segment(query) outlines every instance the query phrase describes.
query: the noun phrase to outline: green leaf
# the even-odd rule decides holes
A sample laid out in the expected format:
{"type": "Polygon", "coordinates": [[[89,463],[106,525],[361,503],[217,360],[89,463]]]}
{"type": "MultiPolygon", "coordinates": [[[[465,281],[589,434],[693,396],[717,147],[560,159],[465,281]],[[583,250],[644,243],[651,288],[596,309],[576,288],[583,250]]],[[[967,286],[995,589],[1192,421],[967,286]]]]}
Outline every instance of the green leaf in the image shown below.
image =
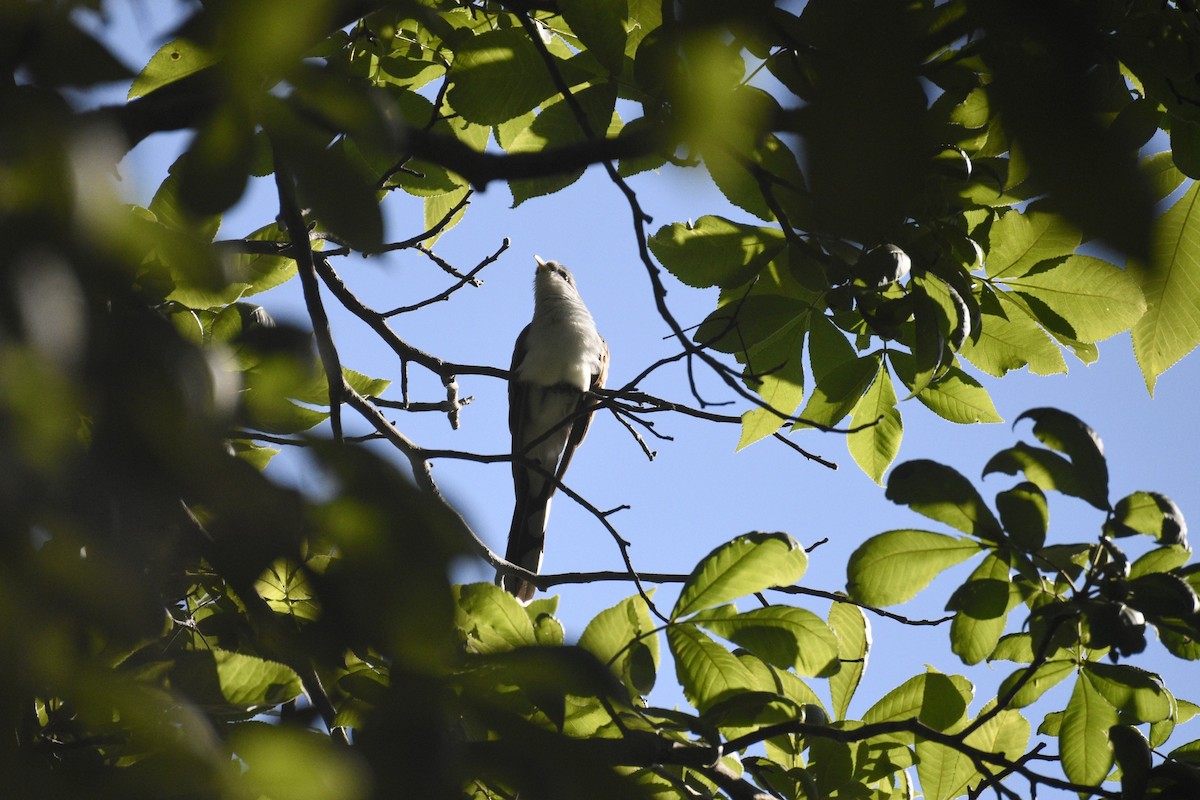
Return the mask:
{"type": "MultiPolygon", "coordinates": [[[[957,367],[952,366],[938,379],[916,395],[916,399],[939,416],[949,421],[964,424],[983,422],[1002,422],[989,395],[980,383],[957,367]]],[[[907,386],[912,387],[913,369],[912,356],[894,351],[888,351],[888,357],[897,375],[907,386]]]]}
{"type": "Polygon", "coordinates": [[[745,284],[786,248],[786,240],[780,230],[736,223],[721,217],[705,215],[691,223],[675,223],[662,227],[647,241],[652,253],[669,272],[685,284],[697,288],[717,287],[732,288],[745,284]]]}
{"type": "Polygon", "coordinates": [[[210,713],[239,715],[279,705],[299,696],[303,690],[300,678],[291,668],[280,663],[222,649],[176,653],[170,675],[171,685],[186,696],[190,702],[206,708],[210,713]]]}
{"type": "Polygon", "coordinates": [[[336,144],[326,149],[305,147],[288,160],[295,174],[297,189],[301,203],[310,208],[314,217],[353,248],[367,252],[375,251],[382,244],[383,221],[375,185],[376,177],[359,161],[349,156],[344,145],[336,144]]]}
{"type": "Polygon", "coordinates": [[[256,430],[279,435],[288,435],[308,430],[325,421],[329,416],[328,412],[313,410],[255,388],[247,388],[241,395],[242,402],[249,414],[249,425],[256,430]]]}
{"type": "MultiPolygon", "coordinates": [[[[889,692],[869,709],[863,716],[863,723],[867,725],[884,722],[910,719],[915,718],[937,731],[950,731],[956,729],[964,721],[968,704],[971,698],[972,688],[964,679],[933,672],[928,672],[913,677],[889,692]]],[[[893,734],[898,740],[909,741],[912,734],[893,734]]]]}
{"type": "Polygon", "coordinates": [[[998,216],[991,225],[985,266],[988,277],[994,279],[1011,279],[1025,274],[1038,263],[1072,254],[1082,241],[1081,233],[1057,213],[1031,208],[1023,213],[1010,210],[998,216]]]}
{"type": "Polygon", "coordinates": [[[523,30],[513,28],[486,31],[476,36],[457,50],[448,76],[452,82],[446,98],[449,105],[470,122],[485,125],[495,125],[514,118],[536,107],[557,93],[540,55],[523,30]]]}
{"type": "MultiPolygon", "coordinates": [[[[314,369],[311,381],[305,386],[300,388],[289,396],[299,401],[315,405],[328,405],[329,399],[328,381],[323,370],[314,369]]],[[[372,378],[364,374],[343,366],[343,375],[347,384],[361,395],[377,397],[381,395],[391,383],[389,379],[372,378]]]]}
{"type": "MultiPolygon", "coordinates": [[[[1023,442],[1019,442],[1012,447],[1001,451],[988,461],[983,470],[984,476],[997,472],[1012,475],[1022,472],[1026,478],[1044,491],[1052,490],[1087,500],[1089,489],[1076,473],[1072,463],[1058,454],[1046,449],[1033,447],[1023,442]]],[[[1103,503],[1096,506],[1103,509],[1108,503],[1103,503]]]]}
{"type": "Polygon", "coordinates": [[[132,100],[145,95],[163,86],[193,74],[211,66],[219,61],[219,56],[186,39],[182,38],[167,43],[156,52],[131,85],[126,99],[132,100]]]}
{"type": "Polygon", "coordinates": [[[922,459],[906,462],[896,467],[889,477],[885,497],[895,503],[908,506],[917,512],[979,538],[994,541],[1000,538],[1001,526],[969,480],[952,468],[931,460],[922,459]]]}
{"type": "Polygon", "coordinates": [[[847,436],[848,449],[857,464],[871,478],[882,485],[882,477],[897,455],[903,434],[902,416],[896,406],[897,400],[890,374],[886,369],[879,369],[869,388],[863,393],[851,414],[851,427],[860,429],[847,436]]]}
{"type": "Polygon", "coordinates": [[[1164,151],[1145,158],[1141,163],[1144,174],[1149,178],[1154,197],[1160,201],[1170,196],[1183,184],[1187,177],[1174,164],[1172,151],[1164,151]]]}
{"type": "Polygon", "coordinates": [[[760,374],[748,375],[748,383],[771,408],[754,407],[743,414],[741,434],[737,447],[740,450],[779,430],[784,421],[776,411],[789,415],[795,412],[804,395],[803,345],[807,327],[803,325],[795,325],[785,335],[774,337],[769,345],[757,349],[754,355],[755,366],[765,371],[760,374]]]}
{"type": "Polygon", "coordinates": [[[845,719],[851,699],[856,691],[864,673],[872,639],[869,620],[859,607],[850,603],[836,601],[831,605],[828,622],[838,639],[838,656],[841,661],[841,670],[829,678],[829,686],[834,714],[837,719],[845,719]]]}
{"type": "MultiPolygon", "coordinates": [[[[540,152],[550,148],[561,147],[584,141],[588,138],[575,115],[574,108],[564,100],[558,99],[546,105],[528,127],[516,134],[508,146],[508,151],[514,153],[540,152]]],[[[614,127],[619,125],[619,120],[613,115],[618,90],[614,83],[602,83],[587,87],[573,93],[576,105],[581,108],[593,134],[602,137],[614,132],[614,127]]],[[[529,199],[554,193],[573,183],[583,175],[584,167],[535,178],[509,180],[509,185],[513,195],[513,208],[529,199]]]]}
{"type": "MultiPolygon", "coordinates": [[[[1076,663],[1069,659],[1050,659],[1035,669],[1031,678],[1023,684],[1013,697],[1010,704],[1015,708],[1025,707],[1031,704],[1077,669],[1076,663]]],[[[1005,697],[1021,679],[1028,670],[1022,667],[1009,675],[1001,684],[996,697],[1005,697]]]]}
{"type": "Polygon", "coordinates": [[[816,615],[804,609],[784,606],[771,606],[751,610],[734,616],[698,617],[694,621],[722,637],[742,646],[771,665],[782,668],[794,668],[800,675],[829,676],[838,670],[838,641],[832,630],[816,615]]]}
{"type": "Polygon", "coordinates": [[[787,587],[798,581],[808,567],[809,558],[797,541],[786,534],[744,534],[717,548],[702,559],[685,583],[671,615],[672,620],[760,591],[774,587],[787,587]]]}
{"type": "Polygon", "coordinates": [[[889,605],[907,602],[944,570],[965,560],[980,551],[980,545],[970,540],[921,530],[895,530],[873,536],[856,549],[849,559],[847,589],[851,598],[869,605],[889,605]]]}
{"type": "Polygon", "coordinates": [[[1126,714],[1136,723],[1160,721],[1167,718],[1172,711],[1170,698],[1160,678],[1154,674],[1133,666],[1124,664],[1107,664],[1099,662],[1085,662],[1083,666],[1083,674],[1090,681],[1092,686],[1110,705],[1126,714]]]}
{"type": "Polygon", "coordinates": [[[1035,408],[1025,412],[1018,417],[1015,423],[1027,418],[1034,421],[1033,433],[1043,444],[1070,457],[1073,472],[1077,479],[1081,497],[1102,510],[1108,510],[1108,472],[1101,440],[1094,430],[1075,416],[1054,408],[1035,408]]]}
{"type": "Polygon", "coordinates": [[[731,600],[776,586],[790,586],[800,579],[806,571],[808,562],[807,555],[798,542],[786,533],[767,533],[755,532],[742,535],[717,548],[701,560],[685,582],[671,615],[671,620],[677,620],[687,615],[723,604],[731,600]]]}
{"type": "Polygon", "coordinates": [[[1016,633],[1002,636],[996,648],[989,658],[989,662],[997,660],[1013,661],[1028,664],[1034,660],[1034,655],[1032,649],[1032,636],[1027,633],[1016,633]]]}
{"type": "Polygon", "coordinates": [[[426,230],[430,230],[439,225],[450,215],[449,221],[435,234],[423,242],[427,246],[432,246],[437,239],[460,222],[464,215],[468,203],[462,203],[471,193],[470,187],[464,186],[458,190],[425,198],[424,205],[424,224],[426,230]]]}
{"type": "Polygon", "coordinates": [[[1129,273],[1113,264],[1090,256],[1074,255],[1045,269],[1038,268],[1005,280],[1004,284],[1016,292],[1029,298],[1034,305],[1043,304],[1070,326],[1069,336],[1084,342],[1097,342],[1128,329],[1139,320],[1146,309],[1146,302],[1137,281],[1129,273]]]}
{"type": "Polygon", "coordinates": [[[476,583],[454,587],[457,601],[456,626],[465,633],[468,652],[479,654],[488,654],[508,651],[523,646],[535,646],[537,641],[531,620],[518,600],[503,589],[490,583],[476,583]]]}
{"type": "Polygon", "coordinates": [[[300,619],[315,621],[320,617],[320,605],[316,598],[315,590],[308,578],[307,571],[288,559],[276,559],[255,583],[255,590],[274,611],[300,619]]]}
{"type": "Polygon", "coordinates": [[[1149,535],[1162,544],[1187,546],[1187,527],[1181,511],[1173,501],[1160,493],[1139,491],[1121,499],[1115,507],[1112,519],[1106,526],[1106,530],[1118,537],[1140,534],[1149,535]]]}
{"type": "Polygon", "coordinates": [[[1108,736],[1109,729],[1118,722],[1117,710],[1098,693],[1092,682],[1081,675],[1077,681],[1063,716],[1059,738],[1060,743],[1059,750],[1064,771],[1071,782],[1097,787],[1107,776],[1114,760],[1108,736]]]}
{"type": "Polygon", "coordinates": [[[1047,334],[1028,316],[1022,313],[1006,314],[996,304],[997,313],[981,313],[978,340],[967,339],[959,352],[961,356],[985,373],[997,377],[1002,377],[1008,372],[1028,365],[1031,373],[1038,375],[1060,374],[1068,370],[1060,349],[1047,334]]]}
{"type": "Polygon", "coordinates": [[[1131,579],[1150,574],[1169,572],[1179,568],[1188,562],[1192,552],[1185,547],[1177,545],[1170,546],[1157,548],[1146,553],[1134,561],[1130,568],[1129,576],[1131,579]]]}
{"type": "Polygon", "coordinates": [[[274,456],[279,454],[280,449],[261,446],[245,441],[232,441],[230,445],[235,455],[253,466],[260,471],[264,470],[274,456]]]}
{"type": "Polygon", "coordinates": [[[742,360],[748,360],[749,352],[758,346],[772,341],[774,337],[791,335],[807,318],[809,307],[795,298],[774,294],[753,294],[743,299],[724,303],[712,312],[699,326],[693,336],[695,342],[721,352],[735,354],[742,360]]]}
{"type": "Polygon", "coordinates": [[[977,664],[992,655],[1005,629],[1008,613],[1020,600],[1020,595],[1010,591],[1010,565],[1004,560],[990,553],[964,584],[955,591],[946,608],[956,612],[950,631],[951,649],[968,665],[977,664]]]}
{"type": "MultiPolygon", "coordinates": [[[[917,765],[921,786],[927,800],[948,800],[962,795],[968,784],[981,775],[967,756],[943,745],[927,741],[920,741],[916,743],[917,765]]],[[[1025,754],[1030,734],[1030,723],[1016,710],[1005,708],[965,738],[964,743],[979,750],[1000,755],[1015,761],[1025,754]]],[[[990,702],[981,710],[981,714],[991,710],[995,702],[990,702]]],[[[999,767],[988,767],[995,772],[999,767]]]]}
{"type": "Polygon", "coordinates": [[[590,651],[611,668],[635,695],[645,695],[653,688],[659,659],[659,638],[652,634],[654,624],[645,601],[640,595],[634,595],[601,612],[588,623],[578,641],[579,646],[590,651]]]}
{"type": "MultiPolygon", "coordinates": [[[[283,284],[292,279],[297,273],[297,263],[292,259],[279,256],[251,254],[237,254],[228,262],[231,279],[243,285],[239,297],[251,296],[283,284]]],[[[278,242],[286,240],[286,236],[280,230],[276,223],[272,223],[244,237],[250,241],[261,241],[278,242]]]]}
{"type": "Polygon", "coordinates": [[[1127,603],[1153,619],[1186,619],[1200,611],[1200,601],[1197,597],[1197,593],[1185,579],[1175,574],[1158,572],[1129,579],[1128,586],[1131,593],[1127,603]]]}
{"type": "Polygon", "coordinates": [[[1002,524],[1014,543],[1018,544],[1028,552],[1038,551],[1043,547],[1048,526],[1048,508],[1045,496],[1035,483],[1021,482],[1011,489],[997,493],[996,504],[1002,524]]]}
{"type": "Polygon", "coordinates": [[[560,0],[558,7],[571,30],[594,56],[615,75],[619,75],[624,64],[628,35],[626,27],[630,9],[628,0],[560,0]]]}
{"type": "Polygon", "coordinates": [[[811,202],[805,189],[805,180],[794,153],[783,141],[773,134],[762,135],[759,127],[765,108],[774,103],[753,87],[742,87],[726,96],[729,118],[743,123],[730,128],[731,136],[721,136],[705,141],[702,147],[703,161],[717,187],[730,203],[764,220],[776,221],[776,209],[781,210],[792,228],[809,228],[812,224],[811,202]],[[763,188],[762,180],[769,180],[770,196],[774,202],[774,208],[763,188]],[[731,143],[730,138],[738,140],[738,146],[731,143]]]}
{"type": "Polygon", "coordinates": [[[756,679],[739,661],[735,656],[690,622],[671,625],[667,630],[668,645],[675,660],[677,676],[681,688],[688,701],[701,712],[739,693],[758,688],[756,679]]]}
{"type": "Polygon", "coordinates": [[[201,216],[218,214],[229,208],[241,198],[245,190],[255,154],[254,123],[245,109],[235,102],[227,102],[218,106],[199,129],[186,154],[177,162],[179,183],[179,200],[193,213],[201,216]]]}
{"type": "Polygon", "coordinates": [[[867,392],[880,370],[881,356],[876,353],[843,362],[819,377],[806,405],[800,413],[798,421],[793,425],[793,430],[815,426],[833,426],[853,410],[867,392]]]}
{"type": "Polygon", "coordinates": [[[181,155],[168,169],[168,175],[158,187],[147,208],[161,224],[172,230],[193,233],[206,242],[212,242],[220,228],[221,216],[216,214],[200,218],[188,212],[181,197],[180,180],[178,174],[180,166],[186,155],[181,155]]]}
{"type": "Polygon", "coordinates": [[[236,752],[238,764],[237,785],[247,796],[288,798],[292,800],[366,800],[372,793],[370,772],[350,748],[339,747],[330,736],[300,727],[252,721],[227,729],[229,752],[236,752]]]}
{"type": "Polygon", "coordinates": [[[1109,737],[1113,748],[1114,756],[1121,773],[1121,785],[1122,795],[1129,798],[1144,797],[1147,781],[1152,765],[1150,745],[1137,729],[1129,725],[1119,725],[1109,729],[1109,737]]]}
{"type": "Polygon", "coordinates": [[[1145,313],[1133,328],[1134,349],[1149,392],[1153,394],[1157,377],[1200,343],[1200,201],[1200,183],[1196,183],[1158,220],[1151,237],[1151,257],[1149,263],[1130,262],[1130,273],[1138,282],[1147,305],[1145,313]]]}

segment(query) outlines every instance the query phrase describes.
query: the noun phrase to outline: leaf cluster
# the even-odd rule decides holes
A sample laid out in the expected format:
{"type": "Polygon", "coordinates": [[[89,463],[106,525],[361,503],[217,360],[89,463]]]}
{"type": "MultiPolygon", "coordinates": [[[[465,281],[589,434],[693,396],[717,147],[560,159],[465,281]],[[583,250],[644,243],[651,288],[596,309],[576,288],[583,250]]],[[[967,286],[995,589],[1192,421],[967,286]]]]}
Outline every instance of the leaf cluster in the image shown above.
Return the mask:
{"type": "Polygon", "coordinates": [[[851,418],[850,452],[878,481],[898,452],[903,394],[957,423],[999,420],[986,392],[961,361],[995,376],[1025,366],[1038,374],[1065,370],[1064,349],[1089,362],[1100,340],[1131,327],[1148,383],[1197,343],[1195,183],[1152,225],[1154,204],[1197,176],[1194,15],[1181,5],[1150,2],[1003,6],[974,0],[784,4],[615,0],[493,4],[427,0],[203,3],[134,77],[87,26],[100,2],[5,3],[0,12],[7,75],[0,126],[0,448],[0,697],[3,775],[29,795],[128,797],[746,797],[765,791],[784,798],[958,796],[1012,780],[1099,794],[1115,760],[1128,798],[1195,791],[1196,742],[1151,756],[1196,709],[1130,660],[1153,631],[1172,655],[1197,659],[1197,579],[1180,510],[1153,491],[1110,502],[1104,457],[1093,432],[1060,411],[1030,411],[1041,447],[1016,444],[984,469],[1024,477],[989,509],[964,477],[932,461],[901,465],[888,480],[889,496],[965,534],[894,530],[868,540],[849,563],[849,591],[822,616],[798,605],[737,606],[774,588],[798,590],[809,556],[787,533],[746,533],[701,559],[660,621],[648,592],[600,612],[570,645],[550,600],[522,605],[493,585],[451,586],[446,574],[473,544],[464,522],[438,495],[419,452],[371,403],[390,383],[341,367],[330,339],[316,278],[400,355],[438,375],[454,420],[458,369],[403,342],[337,279],[330,258],[428,246],[463,217],[472,191],[504,180],[517,204],[566,188],[591,164],[605,163],[618,181],[669,165],[701,168],[750,222],[713,216],[667,225],[648,237],[649,253],[687,285],[720,287],[718,307],[694,334],[702,348],[734,356],[764,405],[743,418],[743,445],[780,428],[829,428],[851,418]],[[971,717],[971,683],[932,671],[910,678],[850,718],[872,642],[863,604],[900,603],[953,564],[983,556],[952,600],[951,646],[969,666],[990,658],[1019,664],[996,698],[971,717]],[[124,152],[153,133],[188,129],[189,143],[145,208],[120,202],[109,176],[124,152]],[[1058,738],[1065,780],[1029,767],[1030,726],[1018,710],[1073,675],[1071,699],[1039,729],[1058,738]],[[281,218],[219,242],[222,219],[253,179],[274,176],[281,218]],[[1048,542],[1048,492],[1080,498],[1105,514],[1094,542],[1048,542]],[[341,438],[338,414],[349,401],[414,464],[420,490],[392,464],[341,438]],[[306,496],[263,475],[277,444],[302,445],[323,490],[306,496]],[[298,277],[313,329],[277,323],[250,298],[298,277]],[[128,104],[85,111],[72,107],[72,90],[132,78],[128,104]],[[662,637],[690,710],[657,709],[646,696],[659,680],[662,637]],[[386,242],[385,211],[410,198],[422,207],[422,230],[403,242],[386,242]],[[1169,132],[1171,151],[1137,162],[1136,151],[1160,129],[1169,132]],[[1097,241],[1132,258],[1121,268],[1080,247],[1097,241]],[[1009,632],[1010,612],[1025,606],[1026,626],[1009,632]],[[327,419],[338,443],[309,433],[327,419]],[[1134,559],[1124,551],[1143,538],[1154,545],[1134,559]]]}

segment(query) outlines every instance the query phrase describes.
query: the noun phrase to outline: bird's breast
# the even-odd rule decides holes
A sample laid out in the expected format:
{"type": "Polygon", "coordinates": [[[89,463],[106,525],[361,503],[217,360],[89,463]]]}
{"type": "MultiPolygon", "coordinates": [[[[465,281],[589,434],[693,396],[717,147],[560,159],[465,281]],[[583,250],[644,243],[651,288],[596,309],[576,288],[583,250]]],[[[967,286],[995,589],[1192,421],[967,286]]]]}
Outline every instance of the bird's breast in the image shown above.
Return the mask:
{"type": "Polygon", "coordinates": [[[517,370],[520,380],[547,387],[562,384],[575,388],[582,392],[590,389],[593,377],[598,372],[601,347],[597,334],[583,330],[580,326],[567,322],[548,324],[535,331],[531,330],[526,339],[527,350],[517,370]]]}

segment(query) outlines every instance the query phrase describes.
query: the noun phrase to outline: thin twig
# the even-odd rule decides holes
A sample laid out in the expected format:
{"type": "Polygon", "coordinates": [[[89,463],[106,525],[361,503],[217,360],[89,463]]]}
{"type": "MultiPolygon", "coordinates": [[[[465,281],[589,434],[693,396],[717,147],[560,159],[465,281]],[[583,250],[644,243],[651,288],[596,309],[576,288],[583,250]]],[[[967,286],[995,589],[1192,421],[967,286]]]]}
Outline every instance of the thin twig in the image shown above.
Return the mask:
{"type": "Polygon", "coordinates": [[[314,267],[314,256],[308,236],[308,230],[297,198],[294,179],[278,148],[274,148],[275,177],[281,217],[291,243],[289,253],[297,265],[307,311],[312,324],[317,347],[327,380],[330,415],[329,419],[333,437],[337,441],[341,441],[343,435],[341,419],[342,389],[344,383],[339,355],[334,344],[328,318],[325,312],[314,267]]]}

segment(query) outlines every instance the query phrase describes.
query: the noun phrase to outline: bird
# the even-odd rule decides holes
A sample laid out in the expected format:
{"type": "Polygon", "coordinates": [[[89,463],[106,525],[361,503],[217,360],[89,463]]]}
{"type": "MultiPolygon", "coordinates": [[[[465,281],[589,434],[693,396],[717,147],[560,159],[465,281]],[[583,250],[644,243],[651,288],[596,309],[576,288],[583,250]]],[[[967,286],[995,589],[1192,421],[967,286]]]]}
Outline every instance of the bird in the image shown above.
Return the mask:
{"type": "MultiPolygon", "coordinates": [[[[609,349],[578,291],[573,274],[560,263],[535,256],[534,317],[517,337],[510,370],[509,391],[509,425],[512,438],[512,467],[515,501],[505,560],[537,574],[542,562],[550,503],[558,484],[548,474],[561,481],[575,451],[587,434],[593,415],[591,393],[604,386],[609,364],[609,349]]],[[[502,575],[502,586],[524,603],[531,601],[537,589],[533,584],[516,576],[502,575]]]]}

